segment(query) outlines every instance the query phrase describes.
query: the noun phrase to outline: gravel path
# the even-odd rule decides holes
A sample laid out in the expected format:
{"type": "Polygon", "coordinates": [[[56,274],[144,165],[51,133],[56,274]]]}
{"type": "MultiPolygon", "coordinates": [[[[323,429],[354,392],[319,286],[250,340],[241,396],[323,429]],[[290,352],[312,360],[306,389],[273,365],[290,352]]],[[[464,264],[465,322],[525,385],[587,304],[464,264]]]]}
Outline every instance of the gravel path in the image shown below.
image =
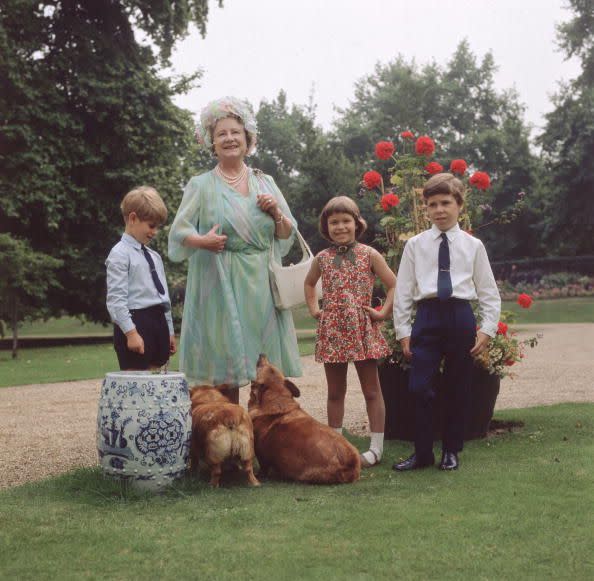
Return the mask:
{"type": "MultiPolygon", "coordinates": [[[[95,424],[101,379],[71,382],[0,388],[0,489],[59,474],[76,467],[96,465],[95,424]]],[[[529,407],[564,402],[594,402],[594,324],[527,325],[519,336],[524,337],[542,333],[539,345],[528,352],[525,360],[515,368],[518,377],[503,379],[496,409],[529,407]]],[[[300,400],[301,406],[319,420],[325,421],[325,380],[322,365],[316,364],[312,356],[303,357],[304,376],[295,380],[302,393],[300,400]]],[[[368,427],[364,402],[357,380],[354,366],[349,366],[345,427],[353,432],[365,433],[368,427]]],[[[246,405],[249,390],[245,388],[241,390],[241,402],[246,405]]]]}

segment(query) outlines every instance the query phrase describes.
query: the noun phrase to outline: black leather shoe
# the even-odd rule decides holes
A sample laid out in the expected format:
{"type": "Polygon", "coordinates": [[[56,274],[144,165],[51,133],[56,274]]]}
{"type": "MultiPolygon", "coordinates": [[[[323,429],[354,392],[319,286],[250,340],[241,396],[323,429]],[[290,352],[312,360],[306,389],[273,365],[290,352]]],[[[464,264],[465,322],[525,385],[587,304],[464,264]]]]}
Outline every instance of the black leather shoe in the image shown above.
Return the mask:
{"type": "Polygon", "coordinates": [[[439,465],[439,470],[456,470],[459,466],[459,462],[457,454],[456,452],[443,451],[441,461],[439,465]]]}
{"type": "Polygon", "coordinates": [[[433,455],[431,455],[431,458],[425,461],[420,461],[417,457],[415,453],[408,458],[401,462],[393,464],[392,469],[398,471],[406,471],[410,470],[421,469],[433,465],[435,460],[433,455]]]}

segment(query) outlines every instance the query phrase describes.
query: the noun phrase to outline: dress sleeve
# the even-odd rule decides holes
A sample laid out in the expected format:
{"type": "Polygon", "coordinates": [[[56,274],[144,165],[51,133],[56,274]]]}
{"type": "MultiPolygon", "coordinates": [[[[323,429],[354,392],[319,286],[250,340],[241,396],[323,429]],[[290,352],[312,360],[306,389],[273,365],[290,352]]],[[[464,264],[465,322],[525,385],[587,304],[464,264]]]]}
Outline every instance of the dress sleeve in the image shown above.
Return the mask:
{"type": "Polygon", "coordinates": [[[293,226],[289,238],[285,239],[281,239],[275,238],[275,244],[279,249],[281,257],[287,255],[293,245],[297,228],[297,222],[293,216],[287,203],[282,193],[271,176],[267,175],[262,175],[270,192],[270,193],[274,195],[277,201],[280,210],[288,220],[289,219],[293,226]]]}
{"type": "Polygon", "coordinates": [[[198,234],[197,228],[199,217],[202,197],[199,178],[194,177],[188,183],[184,191],[183,197],[169,232],[168,243],[168,255],[171,260],[175,262],[179,262],[191,256],[197,249],[184,246],[183,242],[189,235],[198,234]]]}

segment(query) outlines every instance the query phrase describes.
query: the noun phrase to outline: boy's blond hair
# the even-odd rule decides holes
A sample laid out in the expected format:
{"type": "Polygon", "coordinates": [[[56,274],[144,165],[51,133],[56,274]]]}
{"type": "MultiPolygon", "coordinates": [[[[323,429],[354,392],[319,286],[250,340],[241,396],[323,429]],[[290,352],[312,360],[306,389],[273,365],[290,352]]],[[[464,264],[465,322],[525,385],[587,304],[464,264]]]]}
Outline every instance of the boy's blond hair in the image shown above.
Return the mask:
{"type": "Polygon", "coordinates": [[[346,213],[351,215],[355,221],[356,226],[355,237],[357,240],[367,229],[367,222],[361,216],[360,211],[356,203],[350,198],[346,196],[336,196],[329,200],[322,210],[319,220],[319,230],[322,236],[332,243],[328,228],[328,219],[332,214],[339,213],[346,213]]]}
{"type": "Polygon", "coordinates": [[[427,180],[423,189],[423,197],[426,201],[432,196],[438,194],[451,194],[456,200],[459,206],[464,206],[464,201],[465,191],[463,183],[453,175],[449,173],[437,173],[427,180]]]}
{"type": "Polygon", "coordinates": [[[152,222],[162,224],[166,221],[168,212],[166,207],[161,197],[155,188],[147,186],[140,186],[128,192],[124,197],[120,206],[123,217],[126,223],[131,212],[135,213],[141,221],[152,222]]]}

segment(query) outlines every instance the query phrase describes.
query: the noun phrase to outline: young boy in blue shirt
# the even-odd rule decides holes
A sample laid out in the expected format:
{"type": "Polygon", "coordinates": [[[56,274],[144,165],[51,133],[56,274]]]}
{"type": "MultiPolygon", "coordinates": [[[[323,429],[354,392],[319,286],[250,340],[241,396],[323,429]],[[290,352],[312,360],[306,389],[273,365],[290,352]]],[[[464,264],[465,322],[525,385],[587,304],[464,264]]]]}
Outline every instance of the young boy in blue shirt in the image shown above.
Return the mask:
{"type": "Polygon", "coordinates": [[[394,310],[396,337],[400,340],[404,356],[411,362],[409,389],[416,397],[415,414],[415,451],[409,458],[392,466],[395,471],[405,471],[434,465],[432,417],[435,388],[442,356],[444,360],[443,382],[445,413],[440,470],[456,470],[459,465],[458,453],[463,449],[464,417],[467,395],[471,385],[473,359],[487,348],[491,337],[495,336],[501,308],[500,296],[484,246],[481,241],[460,229],[458,219],[464,203],[464,187],[460,180],[448,173],[441,173],[433,176],[427,181],[423,191],[428,216],[432,224],[431,228],[412,238],[406,244],[398,272],[394,310]],[[470,301],[478,299],[481,326],[478,332],[470,301]],[[411,328],[411,319],[414,302],[417,306],[415,321],[411,328]]]}
{"type": "Polygon", "coordinates": [[[112,249],[106,261],[107,273],[107,308],[114,325],[114,345],[121,370],[145,370],[163,366],[176,350],[176,344],[171,313],[171,306],[162,259],[158,253],[146,247],[167,219],[167,208],[155,188],[141,186],[127,193],[120,205],[125,224],[125,232],[120,241],[112,249]]]}

